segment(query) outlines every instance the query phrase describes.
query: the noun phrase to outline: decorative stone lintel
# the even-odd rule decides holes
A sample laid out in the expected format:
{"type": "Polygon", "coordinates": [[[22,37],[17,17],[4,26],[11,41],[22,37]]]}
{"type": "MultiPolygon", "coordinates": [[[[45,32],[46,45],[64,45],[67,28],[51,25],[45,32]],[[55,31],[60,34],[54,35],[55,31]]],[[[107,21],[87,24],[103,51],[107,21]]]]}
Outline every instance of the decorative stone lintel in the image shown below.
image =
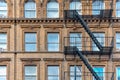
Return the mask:
{"type": "Polygon", "coordinates": [[[9,58],[0,58],[0,62],[3,61],[11,61],[11,59],[9,58]]]}
{"type": "Polygon", "coordinates": [[[44,61],[63,61],[65,59],[63,58],[43,58],[44,61]]]}
{"type": "Polygon", "coordinates": [[[41,58],[21,58],[21,61],[41,61],[41,58]]]}

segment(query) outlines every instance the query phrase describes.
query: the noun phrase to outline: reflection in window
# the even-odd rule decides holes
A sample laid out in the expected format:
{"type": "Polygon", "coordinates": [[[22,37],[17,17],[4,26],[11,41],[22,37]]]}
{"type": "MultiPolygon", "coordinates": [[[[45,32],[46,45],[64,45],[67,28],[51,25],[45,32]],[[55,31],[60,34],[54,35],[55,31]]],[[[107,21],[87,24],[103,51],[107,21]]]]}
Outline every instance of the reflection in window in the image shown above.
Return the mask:
{"type": "Polygon", "coordinates": [[[48,43],[47,42],[48,45],[48,51],[59,51],[59,33],[48,33],[47,37],[48,41],[47,39],[48,43]]]}
{"type": "Polygon", "coordinates": [[[48,80],[59,80],[59,66],[48,66],[48,80]]]}
{"type": "Polygon", "coordinates": [[[116,17],[120,17],[120,0],[116,0],[116,17]]]}
{"type": "Polygon", "coordinates": [[[116,33],[116,50],[119,51],[120,51],[120,33],[116,33]]]}
{"type": "Polygon", "coordinates": [[[81,75],[82,70],[81,72],[81,66],[70,66],[70,80],[75,80],[75,76],[76,76],[76,80],[82,80],[81,75]]]}
{"type": "Polygon", "coordinates": [[[36,43],[36,33],[25,33],[25,51],[36,51],[37,50],[36,46],[37,48],[36,43]]]}
{"type": "Polygon", "coordinates": [[[100,14],[100,10],[104,9],[104,1],[102,0],[93,0],[92,7],[92,14],[95,15],[99,15],[100,14]]]}
{"type": "Polygon", "coordinates": [[[80,50],[82,50],[82,37],[81,33],[70,33],[70,46],[75,46],[80,50]]]}
{"type": "Polygon", "coordinates": [[[6,69],[7,71],[6,66],[0,66],[0,80],[7,80],[7,72],[6,69]]]}
{"type": "MultiPolygon", "coordinates": [[[[102,80],[104,80],[104,75],[105,77],[104,71],[104,67],[98,66],[94,66],[93,68],[94,70],[100,78],[102,80]]],[[[96,80],[94,77],[93,80],[96,80]]]]}
{"type": "Polygon", "coordinates": [[[116,80],[120,80],[120,67],[117,67],[116,70],[116,80]]]}
{"type": "Polygon", "coordinates": [[[6,51],[7,49],[7,34],[5,33],[0,33],[0,51],[6,51]]]}
{"type": "Polygon", "coordinates": [[[0,18],[6,18],[7,16],[7,2],[6,4],[5,0],[0,0],[0,18]]]}
{"type": "Polygon", "coordinates": [[[24,80],[37,80],[37,67],[35,66],[26,66],[24,67],[25,73],[24,71],[25,75],[24,80]]]}
{"type": "Polygon", "coordinates": [[[36,3],[32,0],[28,0],[25,4],[24,9],[25,7],[24,16],[25,14],[25,18],[35,18],[36,16],[36,3]]]}
{"type": "Polygon", "coordinates": [[[80,1],[81,0],[71,0],[70,5],[70,10],[78,10],[76,11],[80,14],[82,14],[81,9],[82,11],[82,5],[80,1]]]}
{"type": "MultiPolygon", "coordinates": [[[[96,38],[103,47],[105,44],[105,34],[103,33],[93,33],[96,38]]],[[[95,51],[99,51],[99,50],[95,43],[93,41],[92,46],[93,50],[95,51]]]]}
{"type": "Polygon", "coordinates": [[[49,2],[47,4],[47,18],[59,18],[59,3],[55,0],[49,0],[49,2]]]}

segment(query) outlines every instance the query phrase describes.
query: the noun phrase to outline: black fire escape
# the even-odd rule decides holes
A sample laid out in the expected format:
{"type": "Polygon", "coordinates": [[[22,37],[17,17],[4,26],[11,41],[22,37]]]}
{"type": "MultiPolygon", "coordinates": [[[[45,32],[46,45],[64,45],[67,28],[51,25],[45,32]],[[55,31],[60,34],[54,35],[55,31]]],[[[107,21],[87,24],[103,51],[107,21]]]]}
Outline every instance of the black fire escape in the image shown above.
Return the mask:
{"type": "MultiPolygon", "coordinates": [[[[92,39],[92,43],[93,41],[94,43],[99,50],[95,51],[90,50],[92,51],[90,51],[78,49],[78,47],[76,46],[65,45],[64,48],[64,54],[67,55],[71,54],[74,55],[78,55],[79,57],[83,62],[94,77],[96,80],[101,80],[99,76],[97,74],[93,69],[89,62],[84,56],[83,54],[87,54],[91,53],[92,54],[97,53],[99,55],[111,55],[113,48],[113,37],[109,38],[110,43],[111,41],[110,45],[106,46],[101,45],[96,36],[90,31],[89,27],[85,21],[84,18],[87,16],[85,15],[80,15],[77,10],[64,10],[64,16],[65,20],[72,19],[74,21],[76,21],[80,23],[84,29],[88,34],[91,39],[90,42],[92,39]]],[[[100,10],[100,16],[99,14],[97,18],[102,19],[106,19],[104,18],[111,19],[112,17],[112,2],[113,4],[112,0],[110,5],[111,7],[110,9],[100,10]]],[[[70,37],[65,37],[65,42],[66,40],[69,41],[70,37]]],[[[91,15],[87,15],[88,18],[90,16],[91,17],[91,15]]],[[[95,16],[93,15],[92,15],[93,18],[95,16]]]]}

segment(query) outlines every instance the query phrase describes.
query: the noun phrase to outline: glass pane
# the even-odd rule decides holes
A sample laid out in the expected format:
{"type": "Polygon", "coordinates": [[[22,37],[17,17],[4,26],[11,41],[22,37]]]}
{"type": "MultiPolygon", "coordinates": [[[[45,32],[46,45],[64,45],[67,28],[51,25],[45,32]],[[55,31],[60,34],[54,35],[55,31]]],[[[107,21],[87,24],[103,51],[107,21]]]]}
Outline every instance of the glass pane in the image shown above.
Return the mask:
{"type": "Polygon", "coordinates": [[[48,44],[48,51],[59,51],[59,44],[48,44]]]}
{"type": "MultiPolygon", "coordinates": [[[[0,66],[0,75],[6,75],[6,66],[0,66]]],[[[0,78],[0,80],[1,80],[1,79],[0,78]]]]}
{"type": "Polygon", "coordinates": [[[0,44],[0,51],[6,51],[7,49],[7,44],[0,44]]]}
{"type": "Polygon", "coordinates": [[[53,1],[49,2],[48,1],[47,8],[47,18],[58,18],[59,16],[59,4],[57,2],[53,1]]]}
{"type": "Polygon", "coordinates": [[[25,51],[37,51],[36,44],[25,44],[25,51]]]}
{"type": "Polygon", "coordinates": [[[48,80],[59,80],[59,77],[53,76],[48,76],[48,80]]]}
{"type": "Polygon", "coordinates": [[[59,43],[59,33],[48,33],[48,43],[59,43]]]}
{"type": "Polygon", "coordinates": [[[74,75],[80,76],[81,74],[81,66],[70,66],[70,75],[76,76],[74,75]],[[76,71],[75,72],[75,70],[76,70],[76,71]]]}
{"type": "MultiPolygon", "coordinates": [[[[96,73],[97,71],[97,74],[101,79],[102,80],[104,79],[104,67],[95,67],[93,68],[96,73]]],[[[95,80],[95,78],[93,79],[95,80]]]]}
{"type": "Polygon", "coordinates": [[[35,77],[31,76],[32,77],[25,77],[25,80],[37,80],[36,75],[35,77]]]}
{"type": "Polygon", "coordinates": [[[116,71],[117,77],[116,75],[117,79],[118,80],[120,80],[120,67],[117,67],[116,71]]]}
{"type": "Polygon", "coordinates": [[[116,33],[116,42],[119,42],[120,44],[120,33],[116,33]]]}
{"type": "Polygon", "coordinates": [[[36,16],[36,11],[34,10],[26,10],[25,13],[25,18],[35,18],[36,16]]]}
{"type": "Polygon", "coordinates": [[[25,42],[36,42],[36,33],[25,33],[25,42]]]}
{"type": "Polygon", "coordinates": [[[0,33],[0,43],[7,43],[7,34],[5,33],[0,33]]]}
{"type": "Polygon", "coordinates": [[[99,15],[100,14],[100,10],[103,9],[104,9],[104,4],[103,0],[93,0],[92,7],[93,11],[91,12],[95,15],[99,15]]]}
{"type": "MultiPolygon", "coordinates": [[[[25,75],[36,75],[37,73],[37,67],[35,66],[25,66],[25,75]]],[[[34,77],[33,76],[33,78],[34,78],[34,77]]]]}
{"type": "Polygon", "coordinates": [[[4,0],[0,0],[0,18],[6,18],[7,16],[7,4],[4,0]]]}
{"type": "Polygon", "coordinates": [[[116,2],[116,16],[119,17],[120,17],[120,1],[118,0],[116,2]]]}
{"type": "Polygon", "coordinates": [[[48,75],[57,75],[58,77],[59,73],[59,66],[48,66],[48,75]]]}
{"type": "Polygon", "coordinates": [[[0,77],[0,80],[6,80],[6,77],[0,77]]]}

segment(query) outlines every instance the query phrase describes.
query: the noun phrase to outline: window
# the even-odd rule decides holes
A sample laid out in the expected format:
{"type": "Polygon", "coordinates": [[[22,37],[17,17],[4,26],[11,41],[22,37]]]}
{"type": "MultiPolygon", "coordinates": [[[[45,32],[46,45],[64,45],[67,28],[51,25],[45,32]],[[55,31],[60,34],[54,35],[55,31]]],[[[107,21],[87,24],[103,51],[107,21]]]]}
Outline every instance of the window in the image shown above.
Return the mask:
{"type": "Polygon", "coordinates": [[[25,4],[25,11],[24,12],[25,18],[35,18],[36,16],[36,5],[34,1],[32,0],[28,0],[25,4]]]}
{"type": "Polygon", "coordinates": [[[36,41],[36,33],[25,33],[25,51],[36,51],[37,50],[36,46],[37,48],[36,41]]]}
{"type": "Polygon", "coordinates": [[[75,80],[75,76],[76,76],[76,80],[82,80],[82,78],[81,75],[82,77],[81,73],[82,75],[81,66],[70,66],[70,80],[75,80]]]}
{"type": "Polygon", "coordinates": [[[76,11],[80,14],[82,14],[81,9],[82,11],[82,5],[80,1],[81,0],[71,0],[70,5],[70,10],[78,10],[76,11]]]}
{"type": "Polygon", "coordinates": [[[5,0],[0,0],[0,18],[6,18],[7,16],[7,2],[6,4],[5,0]]]}
{"type": "Polygon", "coordinates": [[[48,41],[47,39],[48,43],[47,42],[48,45],[48,51],[59,51],[59,33],[48,33],[47,37],[48,41]]]}
{"type": "Polygon", "coordinates": [[[102,0],[93,0],[92,7],[92,14],[95,15],[99,15],[100,14],[100,10],[104,9],[104,1],[102,0]]]}
{"type": "Polygon", "coordinates": [[[59,80],[59,66],[48,66],[48,80],[59,80]]]}
{"type": "Polygon", "coordinates": [[[116,70],[116,80],[120,80],[120,67],[117,67],[116,70]]]}
{"type": "Polygon", "coordinates": [[[55,0],[50,0],[47,4],[47,18],[59,18],[59,3],[55,0]]]}
{"type": "MultiPolygon", "coordinates": [[[[103,47],[105,44],[105,34],[103,33],[93,33],[96,38],[103,47]]],[[[95,43],[93,41],[92,46],[94,51],[99,51],[99,50],[95,43]]]]}
{"type": "Polygon", "coordinates": [[[0,33],[0,51],[7,51],[7,34],[5,33],[0,33]]]}
{"type": "Polygon", "coordinates": [[[120,0],[116,0],[116,17],[120,17],[120,0]]]}
{"type": "Polygon", "coordinates": [[[7,71],[6,66],[0,66],[0,80],[7,80],[7,75],[6,77],[7,73],[6,69],[7,71]]]}
{"type": "Polygon", "coordinates": [[[25,66],[24,69],[25,77],[24,75],[24,80],[37,80],[37,67],[35,66],[25,66]]]}
{"type": "Polygon", "coordinates": [[[81,33],[70,33],[70,46],[75,46],[80,50],[82,50],[82,37],[81,33]]]}
{"type": "Polygon", "coordinates": [[[119,51],[120,51],[120,33],[116,33],[116,50],[119,51]]]}
{"type": "MultiPolygon", "coordinates": [[[[94,70],[100,78],[102,80],[104,80],[104,75],[105,77],[104,72],[104,67],[100,66],[94,66],[93,68],[94,70]]],[[[95,80],[95,78],[92,79],[95,80]]]]}

